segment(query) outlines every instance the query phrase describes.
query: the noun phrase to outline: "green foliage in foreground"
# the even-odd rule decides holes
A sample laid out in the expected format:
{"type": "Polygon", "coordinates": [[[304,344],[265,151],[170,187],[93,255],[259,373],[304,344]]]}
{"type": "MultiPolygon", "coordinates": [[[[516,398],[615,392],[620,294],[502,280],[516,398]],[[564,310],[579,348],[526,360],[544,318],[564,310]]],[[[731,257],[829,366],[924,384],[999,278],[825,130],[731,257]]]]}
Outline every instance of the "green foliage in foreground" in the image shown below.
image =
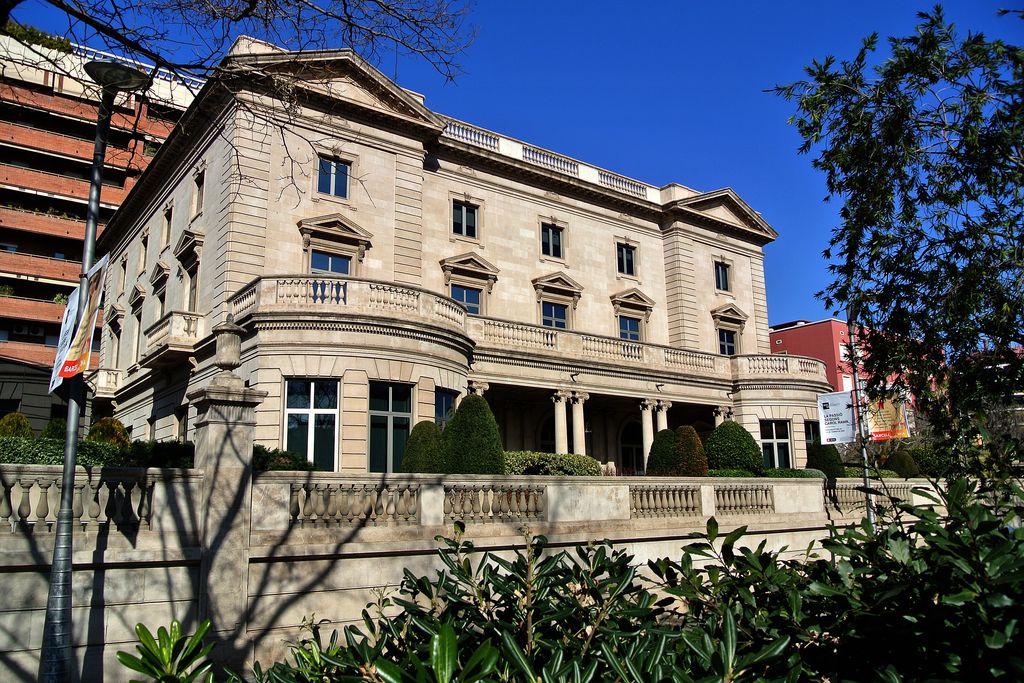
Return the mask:
{"type": "Polygon", "coordinates": [[[170,629],[159,627],[156,638],[143,624],[137,624],[135,630],[140,642],[136,647],[140,656],[119,651],[116,656],[121,665],[161,683],[190,683],[201,681],[205,683],[213,681],[213,663],[206,659],[214,647],[213,643],[204,645],[202,641],[211,624],[209,620],[202,622],[194,635],[189,636],[182,634],[180,622],[173,620],[170,629]]]}
{"type": "Polygon", "coordinates": [[[505,469],[504,474],[509,475],[587,476],[601,476],[601,466],[599,462],[589,456],[576,454],[556,454],[527,451],[511,451],[505,453],[505,469]]]}
{"type": "Polygon", "coordinates": [[[252,671],[255,681],[291,682],[381,680],[391,682],[506,681],[653,681],[938,680],[1021,679],[1024,675],[1024,648],[1019,601],[1024,592],[1024,490],[1014,487],[980,493],[960,479],[942,500],[949,513],[892,502],[874,529],[866,523],[832,532],[821,555],[789,560],[764,546],[741,547],[745,527],[722,536],[713,517],[702,534],[694,534],[680,559],[651,561],[643,576],[630,555],[603,542],[555,554],[543,537],[527,537],[525,548],[508,558],[476,553],[457,524],[455,539],[440,539],[443,570],[432,579],[407,573],[398,592],[365,609],[362,623],[325,638],[316,622],[308,623],[309,636],[292,646],[292,663],[280,662],[252,671]]]}

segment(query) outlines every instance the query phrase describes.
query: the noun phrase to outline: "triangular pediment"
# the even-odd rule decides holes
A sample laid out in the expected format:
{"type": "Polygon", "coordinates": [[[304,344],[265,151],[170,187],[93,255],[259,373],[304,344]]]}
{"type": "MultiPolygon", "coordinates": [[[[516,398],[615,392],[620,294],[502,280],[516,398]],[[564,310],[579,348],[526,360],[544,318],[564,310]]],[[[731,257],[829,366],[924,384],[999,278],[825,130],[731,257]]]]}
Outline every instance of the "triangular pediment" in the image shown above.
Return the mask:
{"type": "Polygon", "coordinates": [[[323,238],[334,238],[349,241],[363,241],[368,242],[372,240],[373,235],[338,212],[311,218],[303,219],[298,222],[299,231],[304,235],[313,235],[323,238]]]}
{"type": "Polygon", "coordinates": [[[756,238],[759,242],[766,243],[778,237],[778,233],[751,207],[730,188],[725,188],[700,194],[673,202],[672,207],[685,215],[695,213],[705,220],[720,227],[730,228],[747,233],[756,238]]]}
{"type": "Polygon", "coordinates": [[[187,268],[190,267],[201,258],[203,244],[205,239],[205,235],[202,231],[185,230],[179,238],[173,250],[174,257],[187,268]]]}
{"type": "Polygon", "coordinates": [[[159,261],[153,265],[149,280],[150,284],[155,286],[166,280],[169,277],[170,267],[161,261],[159,261]]]}
{"type": "Polygon", "coordinates": [[[439,262],[443,270],[448,271],[466,271],[483,274],[496,275],[499,273],[499,269],[482,257],[472,252],[468,252],[463,254],[443,259],[439,262]]]}
{"type": "Polygon", "coordinates": [[[613,304],[617,307],[621,306],[647,310],[653,308],[655,304],[654,300],[645,295],[638,288],[632,288],[612,295],[610,298],[613,304]]]}
{"type": "Polygon", "coordinates": [[[441,130],[444,126],[443,120],[424,105],[421,97],[402,88],[350,49],[289,52],[260,41],[243,36],[233,46],[226,65],[242,72],[248,71],[276,76],[287,75],[308,93],[327,98],[327,106],[331,101],[352,105],[376,114],[399,118],[441,130]]]}
{"type": "Polygon", "coordinates": [[[535,289],[539,291],[548,291],[546,290],[569,292],[576,294],[583,292],[583,287],[563,272],[558,272],[536,278],[531,281],[535,289]]]}
{"type": "Polygon", "coordinates": [[[145,289],[141,285],[137,284],[131,289],[128,299],[128,303],[132,308],[136,308],[142,305],[146,295],[145,289]]]}
{"type": "Polygon", "coordinates": [[[710,312],[713,318],[717,321],[726,321],[742,323],[746,321],[749,316],[736,306],[730,303],[711,310],[710,312]]]}
{"type": "Polygon", "coordinates": [[[121,327],[125,312],[124,308],[118,304],[114,304],[104,307],[104,319],[107,326],[113,328],[120,329],[121,327]]]}

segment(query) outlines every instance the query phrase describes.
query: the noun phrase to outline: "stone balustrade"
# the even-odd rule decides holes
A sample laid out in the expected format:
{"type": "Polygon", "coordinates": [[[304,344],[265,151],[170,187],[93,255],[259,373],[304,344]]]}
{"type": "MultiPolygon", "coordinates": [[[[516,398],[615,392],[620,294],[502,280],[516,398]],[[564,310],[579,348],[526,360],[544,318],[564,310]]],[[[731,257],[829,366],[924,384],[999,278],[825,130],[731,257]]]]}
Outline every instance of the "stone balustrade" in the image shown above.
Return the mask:
{"type": "Polygon", "coordinates": [[[769,483],[750,484],[726,483],[714,485],[715,510],[719,515],[761,514],[770,514],[775,512],[774,495],[774,487],[769,483]]]}
{"type": "Polygon", "coordinates": [[[383,483],[354,483],[336,482],[329,480],[300,483],[293,483],[290,488],[289,517],[293,525],[320,527],[341,526],[382,526],[408,524],[419,524],[419,485],[414,483],[387,484],[383,483]]]}
{"type": "Polygon", "coordinates": [[[151,326],[145,330],[146,337],[144,354],[140,360],[140,364],[151,367],[176,363],[193,354],[197,343],[205,337],[205,317],[198,313],[181,311],[170,311],[151,326]]]}
{"type": "Polygon", "coordinates": [[[481,484],[460,484],[444,486],[444,518],[446,522],[460,520],[467,523],[482,522],[527,522],[542,519],[544,515],[545,487],[519,484],[506,484],[485,483],[481,484]]]}
{"type": "Polygon", "coordinates": [[[121,386],[124,376],[124,370],[113,368],[99,368],[90,377],[94,397],[101,398],[113,398],[121,386]]]}
{"type": "Polygon", "coordinates": [[[632,518],[685,517],[702,515],[701,486],[692,484],[667,484],[663,485],[653,484],[636,484],[629,487],[632,518]]]}

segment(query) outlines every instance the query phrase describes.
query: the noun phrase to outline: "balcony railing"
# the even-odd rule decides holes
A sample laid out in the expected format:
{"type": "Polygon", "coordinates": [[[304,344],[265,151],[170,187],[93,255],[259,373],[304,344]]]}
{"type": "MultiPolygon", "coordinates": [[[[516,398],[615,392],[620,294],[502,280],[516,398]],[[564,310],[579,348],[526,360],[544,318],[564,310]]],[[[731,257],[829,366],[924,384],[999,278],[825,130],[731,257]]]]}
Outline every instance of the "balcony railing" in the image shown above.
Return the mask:
{"type": "Polygon", "coordinates": [[[139,363],[146,367],[159,367],[176,363],[194,354],[196,344],[205,336],[205,320],[202,315],[190,312],[173,311],[166,314],[156,323],[146,330],[146,349],[139,363]]]}
{"type": "Polygon", "coordinates": [[[9,273],[72,282],[78,281],[81,271],[81,262],[77,261],[58,259],[17,252],[0,251],[0,273],[9,273]]]}
{"type": "Polygon", "coordinates": [[[230,301],[232,312],[236,321],[255,315],[273,313],[300,313],[381,316],[442,326],[465,332],[466,311],[452,299],[423,289],[386,282],[324,275],[267,276],[254,281],[238,292],[230,301]]]}
{"type": "Polygon", "coordinates": [[[113,399],[120,388],[124,377],[124,373],[121,369],[107,368],[99,368],[90,378],[90,383],[93,388],[95,398],[113,399]]]}
{"type": "Polygon", "coordinates": [[[731,358],[734,376],[738,379],[750,379],[766,378],[772,376],[795,376],[803,378],[820,380],[826,383],[825,364],[817,359],[775,354],[776,355],[757,355],[735,356],[731,358]]]}

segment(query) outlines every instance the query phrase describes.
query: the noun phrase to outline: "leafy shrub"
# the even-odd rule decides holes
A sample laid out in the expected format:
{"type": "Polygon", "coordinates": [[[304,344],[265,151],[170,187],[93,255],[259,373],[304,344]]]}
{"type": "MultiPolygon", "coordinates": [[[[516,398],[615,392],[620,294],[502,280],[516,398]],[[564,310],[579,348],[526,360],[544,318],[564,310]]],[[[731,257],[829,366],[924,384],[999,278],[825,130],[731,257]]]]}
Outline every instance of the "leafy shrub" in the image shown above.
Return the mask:
{"type": "MultiPolygon", "coordinates": [[[[64,461],[64,448],[65,444],[63,439],[35,439],[20,437],[0,437],[0,462],[14,464],[61,465],[64,461]]],[[[78,441],[76,464],[86,467],[127,466],[131,464],[122,451],[108,444],[98,442],[78,441]]]]}
{"type": "Polygon", "coordinates": [[[764,472],[763,456],[760,448],[757,443],[747,430],[734,421],[726,421],[716,427],[709,436],[705,445],[705,451],[710,469],[744,469],[759,475],[764,472]]]}
{"type": "Polygon", "coordinates": [[[946,476],[953,466],[953,461],[949,452],[944,450],[938,450],[930,446],[920,446],[907,449],[907,453],[913,458],[920,471],[920,475],[937,478],[946,476]]]}
{"type": "Polygon", "coordinates": [[[675,471],[676,476],[695,477],[706,477],[708,472],[708,465],[703,446],[696,431],[692,426],[684,425],[677,429],[678,438],[675,447],[676,464],[675,471]]]}
{"type": "Polygon", "coordinates": [[[481,396],[473,394],[464,398],[442,434],[448,474],[501,474],[504,470],[504,453],[496,421],[485,399],[481,396]]]}
{"type": "Polygon", "coordinates": [[[834,479],[844,476],[844,470],[838,450],[836,446],[829,444],[807,443],[807,459],[806,468],[820,470],[830,479],[834,479]]]}
{"type": "Polygon", "coordinates": [[[890,455],[885,464],[887,468],[897,473],[900,477],[907,478],[919,477],[920,471],[916,462],[907,450],[902,449],[895,451],[890,455]]]}
{"type": "Polygon", "coordinates": [[[99,442],[111,444],[120,449],[126,449],[130,447],[131,443],[123,424],[118,420],[112,417],[105,417],[98,420],[92,424],[86,438],[89,441],[99,442]]]}
{"type": "Polygon", "coordinates": [[[444,473],[446,469],[441,431],[434,421],[425,420],[416,424],[411,431],[401,466],[402,473],[444,473]]]}
{"type": "Polygon", "coordinates": [[[54,439],[62,439],[66,438],[67,426],[66,420],[58,418],[49,421],[40,433],[39,438],[54,439]]]}
{"type": "Polygon", "coordinates": [[[0,437],[12,437],[29,438],[33,436],[33,432],[27,417],[23,414],[19,412],[12,412],[0,418],[0,437]]]}
{"type": "Polygon", "coordinates": [[[178,620],[172,620],[170,630],[160,627],[155,638],[143,624],[136,624],[136,634],[140,642],[136,647],[141,657],[120,651],[115,655],[122,665],[160,683],[192,683],[200,681],[207,683],[213,683],[213,662],[207,659],[214,647],[214,643],[203,644],[203,638],[211,626],[210,620],[204,620],[192,636],[183,635],[178,620]]]}
{"type": "MultiPolygon", "coordinates": [[[[901,478],[897,472],[886,469],[868,468],[869,477],[878,478],[901,478]]],[[[862,478],[862,467],[858,466],[844,466],[845,477],[850,478],[862,478]]]]}
{"type": "Polygon", "coordinates": [[[304,456],[289,451],[278,449],[269,449],[259,444],[253,444],[253,469],[259,471],[312,471],[315,467],[304,456]]]}
{"type": "Polygon", "coordinates": [[[753,473],[747,470],[739,469],[708,469],[708,477],[716,477],[727,478],[731,477],[740,478],[750,478],[755,476],[753,473]]]}
{"type": "Polygon", "coordinates": [[[574,454],[555,454],[526,451],[505,452],[505,475],[586,476],[601,476],[601,464],[590,456],[574,454]]]}
{"type": "Polygon", "coordinates": [[[646,471],[647,476],[672,476],[676,461],[676,444],[679,436],[675,430],[665,429],[657,432],[654,437],[647,462],[646,471]]]}
{"type": "Polygon", "coordinates": [[[811,468],[800,469],[780,468],[768,468],[762,476],[770,478],[812,478],[827,479],[826,475],[822,470],[811,468]]]}
{"type": "Polygon", "coordinates": [[[134,466],[153,468],[190,468],[194,466],[195,447],[192,442],[166,441],[133,441],[127,452],[127,461],[134,466]]]}

